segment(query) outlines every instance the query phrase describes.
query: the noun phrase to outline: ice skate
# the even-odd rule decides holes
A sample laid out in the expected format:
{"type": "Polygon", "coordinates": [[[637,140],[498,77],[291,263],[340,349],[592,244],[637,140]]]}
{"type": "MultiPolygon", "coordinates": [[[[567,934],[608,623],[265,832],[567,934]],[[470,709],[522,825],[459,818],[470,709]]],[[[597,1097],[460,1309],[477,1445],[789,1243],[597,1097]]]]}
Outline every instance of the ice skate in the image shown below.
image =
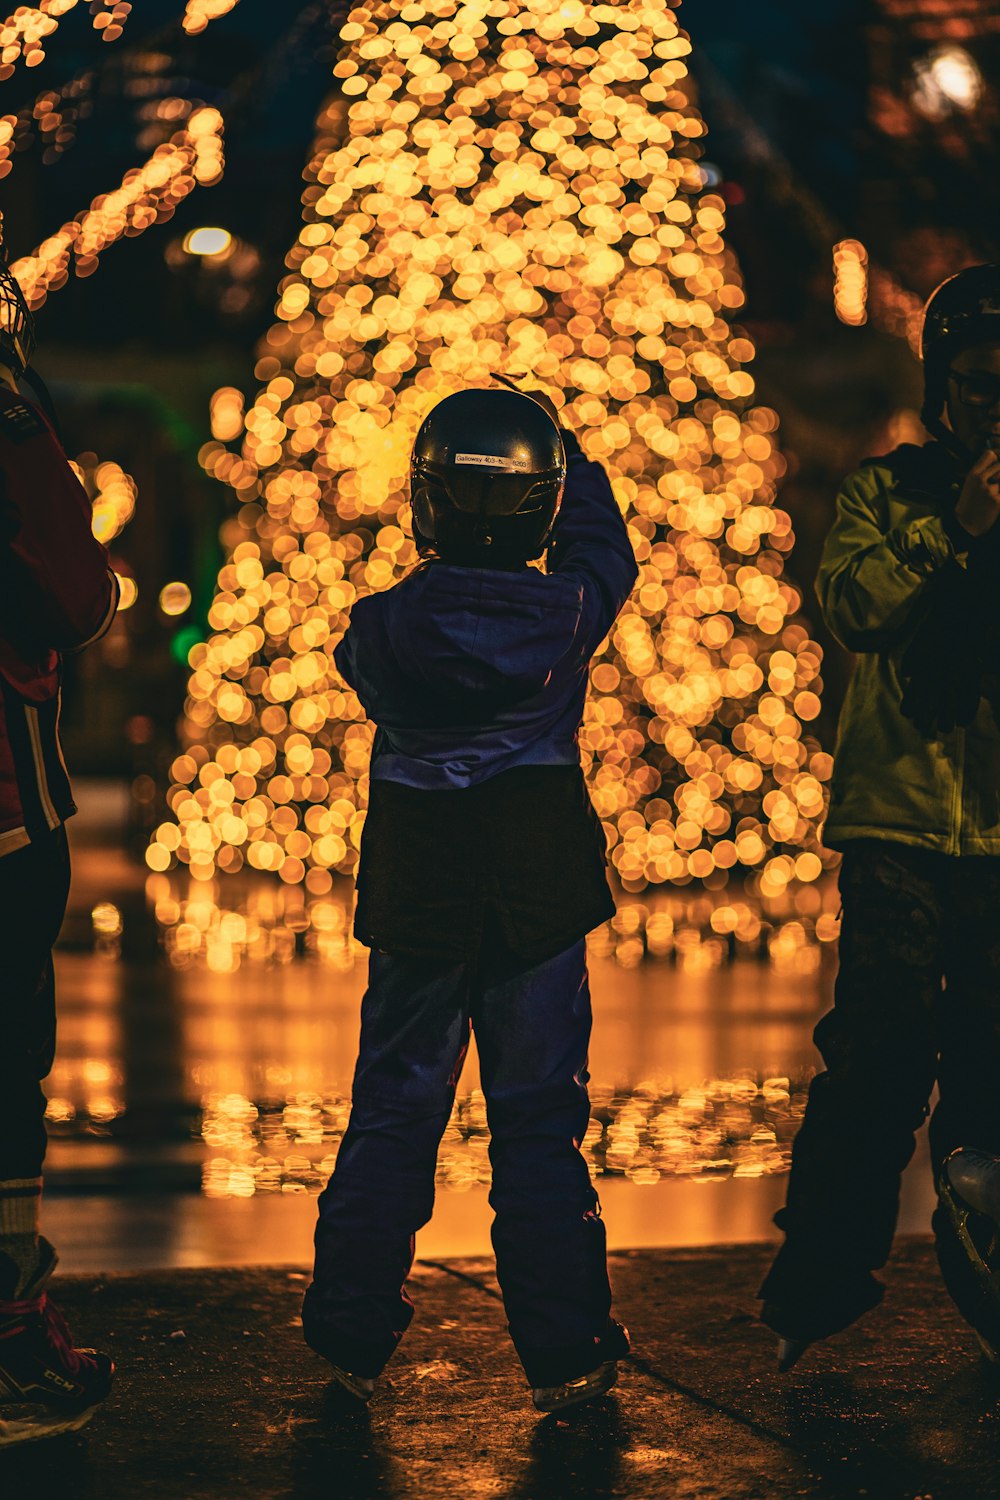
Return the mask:
{"type": "Polygon", "coordinates": [[[0,1446],[46,1438],[83,1427],[110,1390],[115,1367],[109,1357],[88,1349],[75,1349],[66,1320],[48,1297],[46,1288],[56,1264],[55,1250],[45,1239],[39,1240],[43,1264],[19,1297],[13,1297],[19,1271],[8,1255],[0,1255],[0,1446]]]}
{"type": "Polygon", "coordinates": [[[884,1287],[867,1271],[854,1271],[836,1276],[829,1266],[811,1268],[790,1256],[787,1245],[782,1248],[761,1290],[762,1299],[761,1320],[777,1337],[777,1365],[779,1373],[786,1373],[796,1365],[811,1346],[847,1329],[858,1319],[878,1305],[884,1294],[884,1287]]]}
{"type": "Polygon", "coordinates": [[[611,1360],[604,1363],[586,1375],[554,1386],[533,1388],[532,1393],[533,1404],[538,1411],[545,1413],[558,1412],[590,1401],[606,1393],[616,1384],[618,1373],[617,1361],[611,1360]]]}
{"type": "Polygon", "coordinates": [[[346,1391],[357,1400],[367,1404],[374,1393],[376,1383],[375,1379],[357,1375],[329,1361],[330,1367],[330,1372],[334,1380],[346,1391]]]}
{"type": "Polygon", "coordinates": [[[355,1373],[336,1363],[325,1345],[322,1335],[313,1330],[304,1322],[303,1329],[306,1343],[327,1362],[332,1378],[347,1392],[358,1401],[367,1404],[374,1393],[377,1381],[376,1377],[368,1377],[355,1373]]]}
{"type": "Polygon", "coordinates": [[[952,1263],[939,1233],[938,1239],[939,1257],[948,1287],[960,1310],[975,1329],[985,1357],[993,1364],[1000,1364],[1000,1158],[969,1148],[961,1148],[950,1155],[944,1163],[939,1184],[939,1200],[971,1277],[962,1275],[952,1263]]]}
{"type": "Polygon", "coordinates": [[[533,1372],[531,1360],[526,1364],[532,1380],[532,1399],[536,1410],[545,1413],[558,1412],[593,1400],[611,1390],[618,1379],[618,1361],[629,1353],[630,1348],[628,1330],[614,1319],[609,1319],[607,1330],[599,1340],[595,1340],[594,1354],[598,1357],[604,1356],[600,1363],[591,1370],[567,1380],[534,1384],[535,1380],[551,1378],[545,1362],[535,1365],[533,1372]]]}
{"type": "Polygon", "coordinates": [[[337,1355],[343,1359],[343,1354],[321,1319],[313,1316],[310,1311],[313,1291],[311,1287],[306,1296],[303,1308],[302,1321],[304,1340],[311,1349],[327,1362],[333,1379],[347,1392],[358,1401],[367,1404],[374,1393],[378,1377],[360,1375],[337,1362],[337,1355]]]}

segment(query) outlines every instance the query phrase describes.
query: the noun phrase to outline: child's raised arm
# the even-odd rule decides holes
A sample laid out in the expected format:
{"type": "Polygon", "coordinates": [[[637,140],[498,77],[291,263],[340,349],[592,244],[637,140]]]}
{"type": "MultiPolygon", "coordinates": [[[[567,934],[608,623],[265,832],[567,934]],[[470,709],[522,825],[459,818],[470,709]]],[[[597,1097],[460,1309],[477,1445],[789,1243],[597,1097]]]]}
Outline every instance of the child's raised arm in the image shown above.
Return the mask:
{"type": "Polygon", "coordinates": [[[606,473],[599,463],[586,461],[571,433],[565,435],[568,458],[568,470],[563,502],[556,521],[548,556],[548,571],[563,577],[579,577],[583,587],[582,616],[577,638],[582,648],[592,652],[609,630],[635,584],[639,572],[626,526],[606,473]]]}

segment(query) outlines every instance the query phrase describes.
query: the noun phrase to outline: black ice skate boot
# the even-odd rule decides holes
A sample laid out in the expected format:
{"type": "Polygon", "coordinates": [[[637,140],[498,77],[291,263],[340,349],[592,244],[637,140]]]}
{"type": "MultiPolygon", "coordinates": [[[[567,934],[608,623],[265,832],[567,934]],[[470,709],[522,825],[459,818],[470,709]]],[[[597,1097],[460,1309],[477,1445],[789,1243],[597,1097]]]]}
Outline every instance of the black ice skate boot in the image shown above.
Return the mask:
{"type": "Polygon", "coordinates": [[[380,1356],[372,1349],[352,1346],[350,1342],[329,1327],[322,1315],[322,1300],[312,1283],[305,1294],[302,1311],[303,1336],[307,1345],[327,1362],[333,1379],[355,1399],[367,1404],[375,1391],[378,1373],[392,1349],[382,1351],[380,1356]]]}
{"type": "Polygon", "coordinates": [[[961,1148],[946,1158],[939,1181],[939,1209],[934,1218],[939,1263],[949,1292],[961,1313],[974,1329],[985,1356],[992,1363],[1000,1366],[1000,1158],[969,1148],[961,1148]]]}
{"type": "Polygon", "coordinates": [[[88,1349],[75,1349],[66,1320],[48,1297],[46,1288],[58,1259],[49,1241],[39,1238],[41,1265],[27,1287],[15,1298],[19,1269],[10,1257],[0,1252],[0,1446],[47,1437],[83,1427],[110,1389],[115,1366],[107,1356],[88,1349]]]}

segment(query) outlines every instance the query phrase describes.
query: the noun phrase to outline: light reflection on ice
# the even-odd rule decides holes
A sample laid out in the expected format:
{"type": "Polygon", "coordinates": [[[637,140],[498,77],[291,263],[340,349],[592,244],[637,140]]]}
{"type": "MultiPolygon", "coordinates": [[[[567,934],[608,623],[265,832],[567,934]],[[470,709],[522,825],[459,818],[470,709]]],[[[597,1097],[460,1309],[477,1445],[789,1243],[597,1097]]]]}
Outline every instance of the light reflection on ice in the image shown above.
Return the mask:
{"type": "MultiPolygon", "coordinates": [[[[707,1181],[733,1177],[754,1178],[783,1173],[788,1169],[791,1144],[805,1104],[805,1082],[792,1086],[787,1078],[715,1077],[683,1091],[653,1081],[622,1092],[599,1086],[591,1088],[592,1114],[582,1147],[594,1178],[619,1177],[641,1187],[671,1176],[707,1181]]],[[[201,1135],[212,1154],[203,1167],[203,1191],[209,1197],[249,1197],[257,1193],[320,1192],[333,1168],[349,1116],[349,1100],[340,1093],[297,1093],[285,1099],[256,1104],[239,1093],[205,1097],[201,1135]]],[[[479,1088],[460,1095],[439,1148],[437,1186],[453,1193],[490,1183],[489,1142],[485,1098],[479,1088]]]]}

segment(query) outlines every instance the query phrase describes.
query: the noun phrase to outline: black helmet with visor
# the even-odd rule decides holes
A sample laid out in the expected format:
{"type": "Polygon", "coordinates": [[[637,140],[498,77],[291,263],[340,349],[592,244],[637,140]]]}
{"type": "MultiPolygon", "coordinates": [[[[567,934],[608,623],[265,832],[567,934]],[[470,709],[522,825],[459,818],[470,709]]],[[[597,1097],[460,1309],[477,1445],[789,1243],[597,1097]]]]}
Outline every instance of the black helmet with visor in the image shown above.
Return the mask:
{"type": "Polygon", "coordinates": [[[566,474],[566,454],[558,426],[538,402],[527,395],[511,390],[476,389],[459,392],[445,398],[429,413],[416,436],[411,467],[411,494],[415,540],[423,553],[433,552],[444,562],[461,566],[514,568],[541,556],[548,544],[563,492],[566,474]]]}

